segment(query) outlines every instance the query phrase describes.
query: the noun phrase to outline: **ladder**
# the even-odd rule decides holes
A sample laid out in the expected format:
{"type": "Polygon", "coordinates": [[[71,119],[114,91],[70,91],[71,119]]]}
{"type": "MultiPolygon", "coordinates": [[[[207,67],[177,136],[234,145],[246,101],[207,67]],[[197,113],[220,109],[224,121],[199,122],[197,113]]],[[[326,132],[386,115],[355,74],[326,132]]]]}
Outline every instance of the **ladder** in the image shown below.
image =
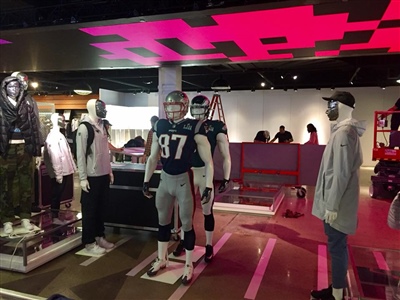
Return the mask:
{"type": "Polygon", "coordinates": [[[210,106],[210,111],[208,117],[209,120],[212,120],[216,109],[218,110],[218,119],[226,124],[221,100],[221,96],[217,93],[214,93],[210,106]]]}

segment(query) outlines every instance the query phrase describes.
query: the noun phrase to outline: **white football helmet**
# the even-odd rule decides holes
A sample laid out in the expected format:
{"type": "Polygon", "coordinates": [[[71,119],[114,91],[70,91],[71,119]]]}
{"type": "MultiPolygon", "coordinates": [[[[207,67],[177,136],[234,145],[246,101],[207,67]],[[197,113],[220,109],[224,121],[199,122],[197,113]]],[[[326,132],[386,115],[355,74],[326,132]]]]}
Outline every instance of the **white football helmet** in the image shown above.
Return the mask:
{"type": "Polygon", "coordinates": [[[206,96],[202,95],[196,95],[191,101],[190,108],[190,112],[193,118],[197,119],[198,120],[203,120],[207,119],[209,113],[210,105],[210,101],[206,96]]]}
{"type": "Polygon", "coordinates": [[[189,99],[185,92],[179,91],[173,91],[168,94],[163,104],[164,105],[164,109],[167,119],[171,120],[172,121],[177,121],[183,119],[187,113],[189,108],[189,99]]]}

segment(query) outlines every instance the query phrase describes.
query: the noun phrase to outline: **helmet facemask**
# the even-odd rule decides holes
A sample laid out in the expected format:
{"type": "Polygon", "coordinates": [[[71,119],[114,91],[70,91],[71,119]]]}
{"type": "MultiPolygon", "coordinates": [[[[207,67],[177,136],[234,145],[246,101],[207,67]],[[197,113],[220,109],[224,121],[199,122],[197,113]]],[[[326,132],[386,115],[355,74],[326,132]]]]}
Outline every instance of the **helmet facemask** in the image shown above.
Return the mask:
{"type": "Polygon", "coordinates": [[[187,96],[184,92],[180,91],[173,91],[167,95],[166,99],[163,104],[166,117],[168,119],[175,122],[180,120],[184,118],[186,115],[188,111],[189,107],[189,100],[187,96]]]}
{"type": "Polygon", "coordinates": [[[192,99],[190,107],[190,112],[193,118],[197,119],[198,120],[204,120],[208,118],[210,106],[210,102],[208,98],[206,96],[202,95],[197,95],[192,99]]]}

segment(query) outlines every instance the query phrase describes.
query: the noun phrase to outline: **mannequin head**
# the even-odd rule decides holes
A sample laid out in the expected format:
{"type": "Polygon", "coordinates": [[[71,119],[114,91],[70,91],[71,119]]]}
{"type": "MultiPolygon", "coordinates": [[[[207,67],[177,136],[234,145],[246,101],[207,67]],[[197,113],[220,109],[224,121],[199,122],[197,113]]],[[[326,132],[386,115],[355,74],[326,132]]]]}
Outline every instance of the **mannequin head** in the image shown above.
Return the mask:
{"type": "Polygon", "coordinates": [[[352,117],[352,112],[355,106],[355,99],[351,93],[342,91],[337,91],[330,97],[321,97],[325,100],[328,101],[327,105],[328,109],[327,109],[326,113],[330,121],[341,122],[341,121],[352,117]]]}
{"type": "Polygon", "coordinates": [[[16,77],[20,81],[22,85],[24,90],[26,90],[28,89],[28,85],[29,81],[28,77],[25,73],[19,72],[13,72],[11,75],[11,76],[16,77]]]}
{"type": "Polygon", "coordinates": [[[107,112],[105,108],[106,108],[106,104],[101,100],[97,99],[90,99],[87,103],[87,107],[89,118],[94,121],[98,121],[98,119],[102,119],[106,117],[107,112]]]}
{"type": "Polygon", "coordinates": [[[58,130],[59,128],[59,114],[57,113],[53,113],[51,116],[52,129],[54,130],[54,129],[58,130]]]}
{"type": "Polygon", "coordinates": [[[6,92],[7,96],[16,101],[18,97],[22,91],[22,87],[20,82],[16,79],[11,81],[6,85],[6,92]]]}

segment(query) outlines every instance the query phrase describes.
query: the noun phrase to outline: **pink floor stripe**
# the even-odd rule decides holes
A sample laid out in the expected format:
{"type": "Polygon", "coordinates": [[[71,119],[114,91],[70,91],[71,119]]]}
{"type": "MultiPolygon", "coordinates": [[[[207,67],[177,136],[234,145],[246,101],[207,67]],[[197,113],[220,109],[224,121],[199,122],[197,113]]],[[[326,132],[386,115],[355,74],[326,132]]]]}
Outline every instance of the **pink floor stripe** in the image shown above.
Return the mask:
{"type": "MultiPolygon", "coordinates": [[[[182,285],[180,285],[174,293],[170,296],[168,300],[180,300],[189,288],[195,281],[202,271],[204,270],[208,263],[202,262],[197,265],[198,266],[194,269],[193,278],[191,284],[186,286],[182,285]]],[[[222,237],[217,243],[214,247],[214,256],[215,256],[232,234],[230,233],[225,233],[222,237]]]]}
{"type": "Polygon", "coordinates": [[[382,253],[378,251],[373,251],[373,255],[374,255],[376,261],[379,268],[379,269],[387,271],[390,271],[390,269],[386,262],[384,257],[382,253]]]}
{"type": "Polygon", "coordinates": [[[270,259],[273,250],[276,243],[276,239],[274,239],[270,238],[268,241],[254,274],[244,297],[246,299],[255,299],[263,277],[270,259]]]}
{"type": "Polygon", "coordinates": [[[317,290],[320,290],[328,287],[329,286],[328,279],[328,271],[327,250],[327,246],[325,245],[318,245],[318,269],[317,286],[317,290]]]}

